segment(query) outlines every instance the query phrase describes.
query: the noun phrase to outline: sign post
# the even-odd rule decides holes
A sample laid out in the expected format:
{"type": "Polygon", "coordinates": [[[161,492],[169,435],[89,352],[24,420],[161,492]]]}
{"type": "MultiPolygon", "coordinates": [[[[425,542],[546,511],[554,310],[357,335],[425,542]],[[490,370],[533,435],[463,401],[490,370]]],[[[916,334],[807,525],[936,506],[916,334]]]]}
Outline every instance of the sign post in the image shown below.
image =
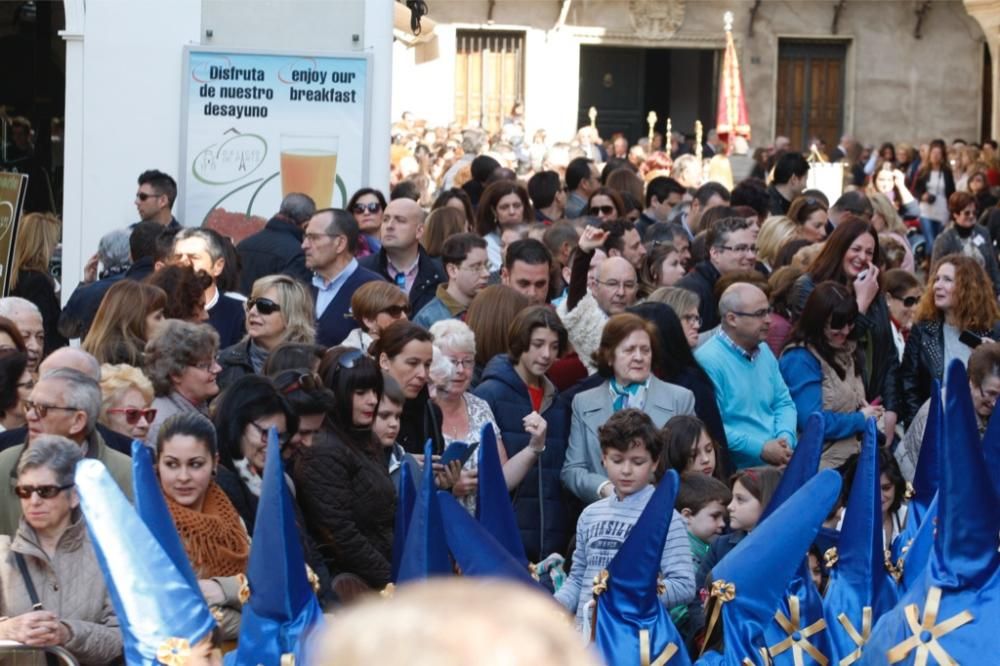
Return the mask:
{"type": "Polygon", "coordinates": [[[2,293],[4,297],[9,295],[10,267],[13,257],[15,239],[28,182],[28,174],[0,172],[0,262],[0,274],[2,274],[2,293]]]}

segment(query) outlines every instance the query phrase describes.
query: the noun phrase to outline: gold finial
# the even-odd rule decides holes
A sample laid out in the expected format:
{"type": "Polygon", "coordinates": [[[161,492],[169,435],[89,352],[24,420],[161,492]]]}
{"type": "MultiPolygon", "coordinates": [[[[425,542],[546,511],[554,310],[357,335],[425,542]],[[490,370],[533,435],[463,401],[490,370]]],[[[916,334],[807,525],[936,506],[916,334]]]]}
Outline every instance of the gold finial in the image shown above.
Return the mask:
{"type": "Polygon", "coordinates": [[[702,138],[703,128],[700,120],[695,120],[695,155],[700,165],[703,157],[702,138]]]}
{"type": "Polygon", "coordinates": [[[590,120],[590,125],[592,129],[596,129],[596,125],[597,111],[596,107],[591,106],[588,111],[588,116],[590,120]]]}
{"type": "Polygon", "coordinates": [[[726,11],[724,14],[724,28],[726,32],[731,32],[733,27],[734,16],[731,11],[726,11]]]}
{"type": "Polygon", "coordinates": [[[672,152],[672,119],[668,116],[666,123],[666,132],[664,146],[665,151],[670,155],[672,152]]]}
{"type": "Polygon", "coordinates": [[[654,133],[654,127],[657,120],[657,115],[655,111],[651,110],[648,114],[646,120],[649,127],[648,132],[648,139],[651,147],[653,141],[654,133]]]}

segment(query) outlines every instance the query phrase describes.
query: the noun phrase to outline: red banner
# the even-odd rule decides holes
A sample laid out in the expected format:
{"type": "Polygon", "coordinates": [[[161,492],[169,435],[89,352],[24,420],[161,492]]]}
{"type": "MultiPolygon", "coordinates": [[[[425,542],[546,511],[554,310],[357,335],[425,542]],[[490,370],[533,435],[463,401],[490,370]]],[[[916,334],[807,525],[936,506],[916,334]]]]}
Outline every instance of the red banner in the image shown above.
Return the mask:
{"type": "Polygon", "coordinates": [[[721,70],[717,112],[716,128],[719,138],[727,143],[727,152],[731,152],[733,137],[741,136],[750,141],[751,131],[745,95],[741,79],[739,65],[731,30],[726,29],[726,46],[721,70]]]}

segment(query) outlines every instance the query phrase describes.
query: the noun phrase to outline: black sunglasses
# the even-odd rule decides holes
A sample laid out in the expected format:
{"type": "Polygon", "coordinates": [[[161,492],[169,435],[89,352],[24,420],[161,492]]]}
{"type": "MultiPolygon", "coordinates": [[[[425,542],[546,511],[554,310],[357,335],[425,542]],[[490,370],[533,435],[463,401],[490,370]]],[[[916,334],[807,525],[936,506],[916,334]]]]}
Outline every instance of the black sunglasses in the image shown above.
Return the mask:
{"type": "Polygon", "coordinates": [[[251,298],[246,301],[246,309],[248,312],[255,307],[260,314],[265,315],[269,315],[276,312],[280,312],[281,308],[279,304],[270,299],[264,298],[251,298]]]}
{"type": "Polygon", "coordinates": [[[893,296],[893,298],[902,302],[904,306],[908,308],[916,305],[920,297],[916,296],[910,296],[903,298],[893,296]]]}
{"type": "Polygon", "coordinates": [[[151,198],[155,198],[161,196],[160,194],[139,192],[136,196],[139,200],[144,202],[151,198]]]}
{"type": "Polygon", "coordinates": [[[53,485],[42,485],[38,486],[24,485],[15,485],[14,490],[15,494],[22,499],[28,499],[36,492],[41,499],[50,499],[55,497],[61,492],[73,487],[76,484],[70,483],[70,484],[61,486],[53,485]]]}
{"type": "Polygon", "coordinates": [[[831,315],[830,324],[830,329],[837,330],[844,328],[846,326],[855,326],[856,316],[836,313],[831,315]]]}
{"type": "Polygon", "coordinates": [[[616,212],[615,206],[607,205],[601,206],[592,206],[589,211],[591,215],[595,216],[601,214],[608,215],[612,214],[616,212]]]}
{"type": "Polygon", "coordinates": [[[375,202],[366,204],[358,203],[353,206],[353,212],[356,214],[363,214],[366,212],[373,214],[379,212],[382,208],[382,204],[375,202]]]}
{"type": "Polygon", "coordinates": [[[380,313],[384,313],[395,319],[397,319],[404,315],[409,315],[410,309],[408,305],[393,305],[387,307],[380,311],[380,313]]]}

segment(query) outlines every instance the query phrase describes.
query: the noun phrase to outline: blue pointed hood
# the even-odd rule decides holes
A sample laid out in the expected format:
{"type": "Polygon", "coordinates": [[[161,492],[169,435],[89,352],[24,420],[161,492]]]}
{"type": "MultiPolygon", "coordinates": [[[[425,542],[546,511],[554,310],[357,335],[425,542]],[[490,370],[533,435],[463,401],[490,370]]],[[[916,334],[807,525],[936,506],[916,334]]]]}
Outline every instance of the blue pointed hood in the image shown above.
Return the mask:
{"type": "Polygon", "coordinates": [[[928,509],[923,522],[901,557],[902,567],[902,575],[898,583],[900,596],[911,589],[924,574],[933,552],[934,542],[937,531],[937,496],[928,509]]]}
{"type": "Polygon", "coordinates": [[[983,452],[994,488],[995,495],[1000,499],[1000,410],[994,409],[983,437],[983,452]]]}
{"type": "Polygon", "coordinates": [[[710,625],[714,614],[713,606],[721,609],[725,650],[720,660],[718,655],[707,658],[706,663],[741,665],[745,657],[758,664],[761,648],[765,647],[764,629],[771,623],[787,589],[788,582],[799,568],[822,523],[830,512],[840,494],[841,476],[833,470],[825,470],[818,473],[776,509],[768,520],[762,522],[713,568],[710,594],[714,599],[708,608],[710,625]]]}
{"type": "Polygon", "coordinates": [[[478,520],[508,551],[513,558],[527,567],[528,561],[505,479],[497,448],[497,442],[492,423],[485,423],[482,428],[478,453],[478,478],[476,516],[478,520]]]}
{"type": "Polygon", "coordinates": [[[821,413],[813,413],[808,418],[806,427],[798,441],[788,465],[782,474],[777,487],[771,499],[765,508],[758,522],[762,522],[796,492],[818,472],[824,443],[823,437],[824,427],[823,417],[821,413]]]}
{"type": "Polygon", "coordinates": [[[826,608],[827,634],[838,655],[847,656],[860,648],[855,637],[869,635],[875,622],[897,602],[897,585],[886,570],[883,543],[879,461],[875,419],[868,419],[852,486],[847,501],[845,514],[838,546],[825,554],[830,572],[830,578],[824,602],[826,608]]]}
{"type": "Polygon", "coordinates": [[[596,645],[608,666],[632,666],[641,662],[640,655],[648,655],[647,663],[655,662],[662,654],[673,654],[668,664],[679,666],[690,663],[683,641],[658,596],[663,549],[668,536],[679,484],[679,476],[671,469],[660,481],[629,534],[608,566],[604,589],[597,595],[596,645]]]}
{"type": "Polygon", "coordinates": [[[538,589],[526,566],[513,558],[505,547],[490,534],[482,524],[476,521],[462,505],[448,492],[437,491],[448,548],[461,570],[463,576],[500,578],[514,580],[528,584],[538,589]]]}
{"type": "Polygon", "coordinates": [[[286,482],[277,431],[273,426],[269,433],[260,497],[250,551],[247,575],[251,594],[248,603],[243,606],[238,646],[234,660],[226,662],[238,665],[280,666],[283,655],[294,654],[296,663],[309,663],[309,637],[324,624],[322,611],[309,581],[290,491],[286,482]]]}
{"type": "Polygon", "coordinates": [[[397,581],[414,506],[417,500],[420,475],[419,467],[414,458],[406,454],[401,462],[399,470],[399,486],[397,490],[397,501],[394,526],[394,533],[392,549],[392,558],[391,581],[397,581]]]}
{"type": "Polygon", "coordinates": [[[443,529],[443,523],[436,491],[432,466],[433,441],[428,439],[425,446],[423,477],[416,504],[413,509],[397,581],[402,583],[414,580],[422,580],[435,575],[451,575],[452,569],[443,529]]]}
{"type": "Polygon", "coordinates": [[[157,655],[165,658],[205,639],[216,625],[198,586],[192,585],[125,497],[103,464],[94,459],[84,459],[77,464],[75,479],[81,507],[99,565],[104,575],[123,635],[126,661],[131,666],[155,666],[162,663],[157,655]]]}

